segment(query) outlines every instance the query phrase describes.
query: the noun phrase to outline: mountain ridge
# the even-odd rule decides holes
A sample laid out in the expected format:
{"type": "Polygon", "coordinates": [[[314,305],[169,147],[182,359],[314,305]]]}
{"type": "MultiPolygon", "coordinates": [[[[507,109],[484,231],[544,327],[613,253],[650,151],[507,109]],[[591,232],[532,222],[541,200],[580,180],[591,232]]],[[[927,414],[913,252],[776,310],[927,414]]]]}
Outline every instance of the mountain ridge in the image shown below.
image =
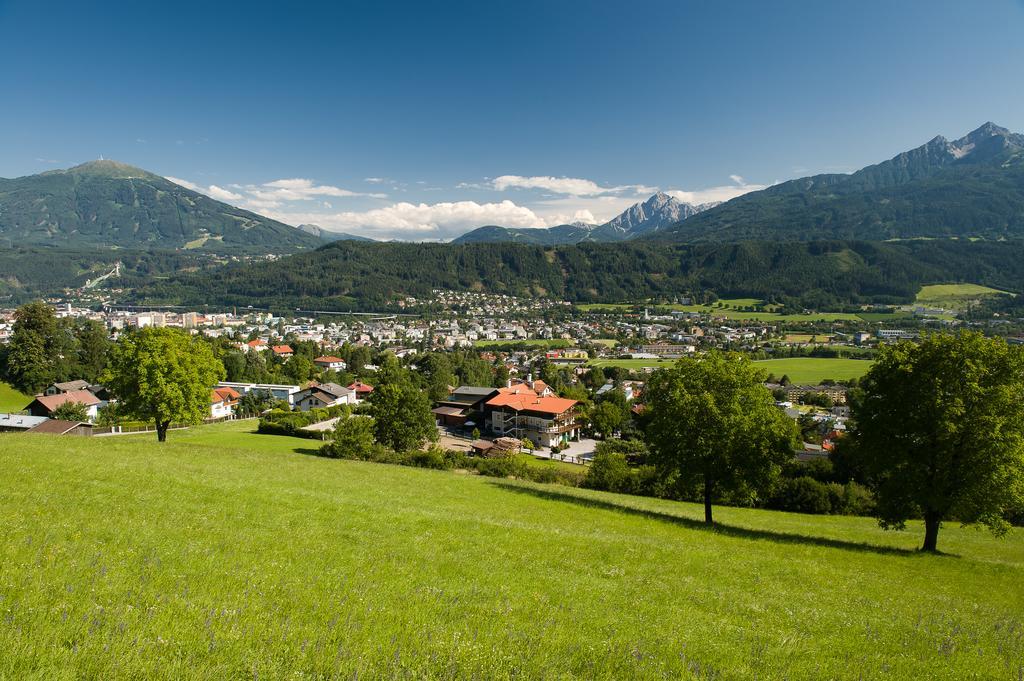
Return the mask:
{"type": "Polygon", "coordinates": [[[849,174],[823,174],[799,178],[743,195],[647,237],[690,243],[710,241],[729,242],[754,239],[785,240],[849,239],[878,240],[917,238],[970,237],[993,239],[1024,237],[1024,136],[988,122],[953,142],[939,135],[922,145],[849,174]]]}
{"type": "Polygon", "coordinates": [[[163,249],[184,249],[218,253],[286,253],[323,246],[324,240],[280,222],[216,200],[151,172],[120,162],[102,159],[63,169],[9,179],[0,179],[0,244],[82,248],[163,249]]]}
{"type": "Polygon", "coordinates": [[[644,201],[635,203],[617,216],[604,223],[594,224],[579,222],[564,224],[546,228],[511,228],[488,224],[465,233],[449,242],[455,245],[470,243],[520,243],[534,245],[569,245],[587,242],[617,242],[631,240],[645,234],[655,233],[712,207],[718,203],[708,203],[697,205],[686,203],[659,191],[644,201]]]}

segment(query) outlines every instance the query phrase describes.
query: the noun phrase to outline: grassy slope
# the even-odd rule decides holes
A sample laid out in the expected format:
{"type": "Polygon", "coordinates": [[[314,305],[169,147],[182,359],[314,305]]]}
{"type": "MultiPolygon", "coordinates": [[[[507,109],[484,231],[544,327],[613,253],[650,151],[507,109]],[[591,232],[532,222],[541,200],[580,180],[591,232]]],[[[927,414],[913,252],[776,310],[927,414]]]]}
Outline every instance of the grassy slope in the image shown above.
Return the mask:
{"type": "Polygon", "coordinates": [[[24,409],[32,400],[32,396],[22,393],[6,383],[0,382],[0,413],[18,412],[24,409]]]}
{"type": "Polygon", "coordinates": [[[924,286],[916,297],[915,302],[920,305],[944,307],[950,309],[961,309],[987,296],[1000,295],[1007,295],[1006,292],[984,286],[973,284],[940,284],[924,286]]]}
{"type": "Polygon", "coordinates": [[[1024,535],[1019,530],[1000,542],[973,530],[945,527],[939,541],[953,556],[918,556],[919,525],[907,533],[883,533],[868,519],[822,517],[722,508],[717,517],[728,527],[710,532],[693,522],[702,509],[690,505],[381,465],[329,460],[293,453],[316,443],[237,433],[238,425],[174,434],[163,447],[150,437],[80,440],[0,434],[0,610],[0,678],[89,676],[277,678],[302,675],[536,677],[622,678],[690,676],[824,678],[952,678],[976,675],[1014,679],[1023,671],[1024,535]]]}

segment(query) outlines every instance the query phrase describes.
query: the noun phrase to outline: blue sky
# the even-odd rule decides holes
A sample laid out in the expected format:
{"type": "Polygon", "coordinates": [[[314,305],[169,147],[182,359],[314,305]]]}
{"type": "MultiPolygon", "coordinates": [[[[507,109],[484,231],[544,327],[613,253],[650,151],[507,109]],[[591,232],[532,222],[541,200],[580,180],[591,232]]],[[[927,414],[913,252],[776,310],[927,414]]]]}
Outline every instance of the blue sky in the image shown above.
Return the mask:
{"type": "Polygon", "coordinates": [[[13,177],[73,165],[103,155],[180,180],[219,198],[295,224],[304,221],[381,238],[444,239],[481,224],[540,226],[576,219],[603,221],[657,188],[692,201],[719,199],[804,174],[850,171],[925,142],[936,134],[958,137],[988,120],[1024,131],[1024,0],[801,2],[594,1],[385,3],[60,2],[0,0],[0,176],[13,177]]]}

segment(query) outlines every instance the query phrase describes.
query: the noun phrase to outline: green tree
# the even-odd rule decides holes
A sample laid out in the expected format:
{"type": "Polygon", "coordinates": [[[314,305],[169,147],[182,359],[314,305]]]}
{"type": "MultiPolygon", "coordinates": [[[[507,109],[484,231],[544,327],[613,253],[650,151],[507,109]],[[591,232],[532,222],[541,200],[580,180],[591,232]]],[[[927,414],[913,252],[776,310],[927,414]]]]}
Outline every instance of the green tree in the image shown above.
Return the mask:
{"type": "Polygon", "coordinates": [[[884,347],[861,384],[864,394],[856,406],[853,442],[878,501],[877,510],[882,527],[903,529],[908,518],[922,517],[925,525],[924,551],[936,551],[939,528],[944,520],[955,519],[965,523],[982,523],[999,535],[1008,528],[1002,514],[1024,501],[1024,353],[999,339],[988,339],[975,332],[929,335],[918,344],[908,341],[884,347]]]}
{"type": "Polygon", "coordinates": [[[283,369],[285,376],[296,383],[301,384],[309,380],[313,374],[315,368],[312,362],[305,356],[296,354],[287,360],[283,369]]]}
{"type": "Polygon", "coordinates": [[[172,422],[199,423],[209,415],[211,389],[224,375],[224,367],[214,356],[209,344],[177,329],[167,328],[147,328],[125,335],[114,348],[103,380],[119,399],[124,409],[137,418],[154,421],[159,442],[165,441],[167,430],[172,422]]]}
{"type": "Polygon", "coordinates": [[[696,484],[702,488],[706,522],[712,524],[712,501],[716,496],[743,491],[766,489],[785,462],[792,458],[796,438],[794,424],[774,404],[771,393],[762,385],[764,374],[745,357],[732,353],[711,352],[700,358],[679,360],[673,368],[654,372],[648,386],[647,403],[650,416],[647,422],[647,439],[652,448],[654,463],[666,472],[678,474],[680,484],[696,484]]]}
{"type": "Polygon", "coordinates": [[[65,402],[54,409],[51,413],[51,418],[68,421],[79,422],[88,422],[88,409],[85,404],[78,402],[65,402]]]}
{"type": "Polygon", "coordinates": [[[621,409],[614,403],[610,401],[602,401],[593,407],[590,414],[590,421],[593,428],[605,438],[611,437],[613,433],[621,427],[625,420],[621,409]]]}
{"type": "Polygon", "coordinates": [[[377,445],[375,437],[375,423],[372,417],[358,416],[343,416],[336,425],[333,435],[333,440],[322,447],[321,451],[324,455],[334,458],[368,459],[377,445]]]}
{"type": "Polygon", "coordinates": [[[618,451],[606,451],[599,448],[595,453],[594,459],[588,469],[582,484],[586,488],[626,493],[631,491],[633,475],[625,454],[618,451]]]}
{"type": "Polygon", "coordinates": [[[94,320],[88,320],[76,327],[75,334],[77,346],[78,377],[93,383],[98,381],[106,366],[111,345],[106,327],[101,323],[94,320]]]}
{"type": "Polygon", "coordinates": [[[7,353],[6,379],[15,387],[24,392],[35,393],[58,379],[57,360],[54,344],[58,333],[58,328],[56,316],[52,308],[41,301],[37,301],[18,308],[15,313],[15,321],[7,353]]]}
{"type": "Polygon", "coordinates": [[[437,435],[434,417],[431,411],[431,402],[428,395],[414,386],[407,371],[401,368],[393,355],[389,353],[384,356],[377,375],[377,383],[369,398],[373,412],[376,441],[397,451],[418,449],[427,441],[436,441],[437,435]]]}

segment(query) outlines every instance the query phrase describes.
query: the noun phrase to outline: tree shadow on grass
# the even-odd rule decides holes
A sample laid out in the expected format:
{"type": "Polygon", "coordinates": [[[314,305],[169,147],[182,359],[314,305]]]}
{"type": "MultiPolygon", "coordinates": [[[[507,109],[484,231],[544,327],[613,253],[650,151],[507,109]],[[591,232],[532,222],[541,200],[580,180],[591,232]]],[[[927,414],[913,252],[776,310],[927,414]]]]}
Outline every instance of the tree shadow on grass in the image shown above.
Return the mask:
{"type": "Polygon", "coordinates": [[[296,453],[305,455],[310,456],[315,456],[321,458],[330,458],[321,453],[319,448],[296,447],[292,449],[296,453]]]}
{"type": "MultiPolygon", "coordinates": [[[[882,546],[861,542],[857,542],[779,531],[748,528],[718,523],[708,527],[703,521],[661,512],[633,507],[602,499],[579,495],[551,488],[539,488],[502,480],[493,480],[488,483],[510,492],[532,496],[546,500],[574,504],[581,506],[633,515],[670,523],[690,529],[696,529],[730,537],[754,540],[766,540],[784,544],[799,544],[844,550],[903,556],[929,555],[915,549],[882,546]]],[[[954,554],[940,554],[948,557],[954,554]]]]}

